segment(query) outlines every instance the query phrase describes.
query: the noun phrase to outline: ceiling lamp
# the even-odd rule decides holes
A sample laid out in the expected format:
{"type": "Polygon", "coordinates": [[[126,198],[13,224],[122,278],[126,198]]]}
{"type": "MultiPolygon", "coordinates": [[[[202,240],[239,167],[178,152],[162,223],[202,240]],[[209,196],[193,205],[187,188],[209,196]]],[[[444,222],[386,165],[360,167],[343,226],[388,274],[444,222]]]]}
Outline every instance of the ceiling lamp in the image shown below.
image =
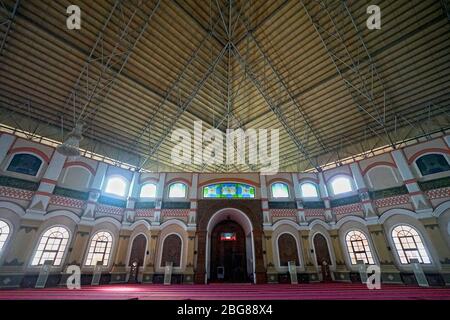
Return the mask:
{"type": "Polygon", "coordinates": [[[62,144],[57,147],[57,151],[61,154],[67,156],[80,156],[79,144],[83,137],[82,136],[83,124],[81,121],[80,123],[76,123],[74,128],[68,135],[67,139],[62,144]]]}

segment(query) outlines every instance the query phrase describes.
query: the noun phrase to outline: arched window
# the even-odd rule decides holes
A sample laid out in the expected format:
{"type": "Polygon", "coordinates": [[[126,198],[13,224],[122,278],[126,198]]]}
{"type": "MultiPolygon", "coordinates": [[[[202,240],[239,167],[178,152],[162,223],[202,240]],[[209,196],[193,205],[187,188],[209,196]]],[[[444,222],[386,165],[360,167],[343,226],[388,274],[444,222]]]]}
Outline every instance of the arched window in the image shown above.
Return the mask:
{"type": "Polygon", "coordinates": [[[122,177],[118,176],[114,176],[109,178],[108,178],[105,189],[105,192],[111,194],[122,197],[126,196],[127,186],[127,181],[122,177]]]}
{"type": "Polygon", "coordinates": [[[37,175],[42,164],[42,160],[35,156],[31,154],[15,154],[8,166],[7,171],[9,171],[28,175],[35,176],[37,175]]]}
{"type": "Polygon", "coordinates": [[[317,186],[313,183],[308,182],[301,184],[300,188],[301,194],[302,197],[307,198],[317,198],[318,196],[317,186]]]}
{"type": "Polygon", "coordinates": [[[295,261],[295,265],[300,266],[299,260],[296,240],[290,233],[284,233],[279,236],[278,241],[278,249],[280,266],[288,266],[288,261],[295,261]]]}
{"type": "Polygon", "coordinates": [[[141,187],[140,196],[142,198],[155,198],[156,196],[156,185],[152,183],[147,183],[149,184],[146,184],[141,187]]]}
{"type": "Polygon", "coordinates": [[[331,185],[332,189],[334,195],[337,195],[353,191],[352,183],[351,182],[349,178],[344,176],[340,176],[335,178],[331,181],[331,185]]]}
{"type": "Polygon", "coordinates": [[[374,262],[367,238],[362,232],[355,230],[348,232],[346,236],[346,242],[348,251],[351,259],[351,264],[356,265],[359,260],[364,262],[366,264],[374,264],[374,262]]]}
{"type": "Polygon", "coordinates": [[[273,198],[288,198],[289,196],[289,189],[287,184],[279,182],[275,183],[273,183],[271,187],[272,195],[273,198]]]}
{"type": "Polygon", "coordinates": [[[163,248],[160,265],[161,267],[165,267],[167,262],[172,262],[172,267],[181,267],[182,242],[181,238],[176,234],[171,234],[165,238],[163,244],[163,248]]]}
{"type": "Polygon", "coordinates": [[[0,253],[1,253],[3,248],[10,233],[10,228],[8,224],[4,221],[0,220],[0,253]]]}
{"type": "Polygon", "coordinates": [[[392,237],[399,257],[402,264],[409,264],[411,261],[411,259],[417,259],[420,263],[427,264],[431,263],[430,259],[427,253],[421,238],[418,233],[415,229],[409,226],[405,225],[399,225],[392,230],[392,237]]]}
{"type": "Polygon", "coordinates": [[[104,267],[108,265],[111,252],[112,244],[113,240],[112,236],[109,232],[105,231],[98,231],[92,238],[90,244],[87,258],[85,264],[88,266],[96,266],[99,261],[104,267]]]}
{"type": "Polygon", "coordinates": [[[416,160],[417,167],[418,167],[422,175],[423,176],[441,172],[448,171],[450,170],[450,166],[447,160],[444,155],[440,154],[428,154],[421,157],[416,160]]]}
{"type": "Polygon", "coordinates": [[[183,183],[174,183],[169,186],[169,195],[168,193],[169,198],[185,198],[186,196],[187,188],[185,184],[183,183]]]}
{"type": "Polygon", "coordinates": [[[57,266],[61,265],[62,260],[68,241],[69,237],[69,233],[67,229],[63,227],[59,226],[57,227],[53,227],[46,231],[41,237],[36,251],[34,257],[32,261],[32,266],[37,266],[42,265],[48,260],[52,261],[52,265],[57,266]]]}

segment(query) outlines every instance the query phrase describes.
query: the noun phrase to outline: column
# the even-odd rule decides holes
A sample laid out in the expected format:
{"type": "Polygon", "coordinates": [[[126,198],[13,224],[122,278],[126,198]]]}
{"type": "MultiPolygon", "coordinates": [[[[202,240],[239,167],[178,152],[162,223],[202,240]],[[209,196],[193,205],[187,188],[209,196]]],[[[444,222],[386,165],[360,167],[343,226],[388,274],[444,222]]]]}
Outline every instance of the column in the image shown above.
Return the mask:
{"type": "Polygon", "coordinates": [[[159,226],[161,222],[161,218],[162,200],[164,197],[164,187],[166,175],[166,173],[160,173],[159,179],[157,187],[157,197],[155,200],[155,207],[154,220],[151,225],[158,226],[159,226]]]}
{"type": "Polygon", "coordinates": [[[305,272],[308,274],[309,279],[313,281],[317,281],[319,280],[319,276],[315,267],[315,265],[311,258],[311,256],[309,253],[310,248],[309,239],[309,229],[304,229],[306,230],[299,230],[299,234],[301,241],[301,253],[303,257],[304,265],[305,272]]]}
{"type": "Polygon", "coordinates": [[[268,194],[266,182],[266,176],[264,175],[260,175],[260,185],[261,197],[261,201],[263,216],[263,226],[268,226],[272,225],[271,217],[269,208],[268,203],[268,194]]]}
{"type": "Polygon", "coordinates": [[[127,269],[128,261],[126,261],[127,257],[128,250],[130,238],[130,231],[121,232],[117,246],[114,261],[113,267],[111,271],[111,283],[118,283],[127,281],[127,269]]]}
{"type": "Polygon", "coordinates": [[[188,218],[188,226],[193,227],[197,226],[196,225],[196,219],[197,203],[198,195],[197,197],[198,181],[198,173],[193,173],[192,178],[192,184],[190,190],[190,197],[189,195],[190,201],[190,210],[188,218]]]}
{"type": "Polygon", "coordinates": [[[149,255],[146,266],[144,266],[143,275],[143,282],[152,283],[153,281],[153,276],[155,272],[155,264],[157,263],[156,259],[157,255],[157,247],[160,230],[152,230],[150,233],[148,249],[149,253],[149,255]]]}
{"type": "Polygon", "coordinates": [[[98,199],[99,199],[106,175],[107,170],[108,166],[106,163],[100,162],[98,165],[95,176],[90,189],[89,196],[86,206],[83,213],[82,219],[91,220],[95,219],[95,210],[97,203],[98,199]]]}
{"type": "MultiPolygon", "coordinates": [[[[443,279],[444,279],[445,285],[450,286],[450,250],[446,241],[442,234],[437,218],[432,217],[420,220],[426,230],[427,234],[434,249],[437,254],[439,261],[433,261],[436,265],[440,265],[440,272],[443,279]]],[[[427,248],[429,252],[431,248],[427,248]]],[[[429,257],[432,259],[434,257],[429,257]]],[[[426,245],[426,243],[423,244],[426,245]]]]}
{"type": "Polygon", "coordinates": [[[205,230],[201,230],[196,233],[198,241],[197,264],[197,266],[195,272],[194,282],[197,284],[205,284],[207,279],[206,278],[206,270],[205,266],[206,254],[206,241],[207,231],[205,230]]]}
{"type": "Polygon", "coordinates": [[[129,195],[128,195],[123,224],[128,225],[132,224],[135,220],[135,205],[138,198],[139,198],[140,186],[139,182],[140,178],[140,173],[135,171],[133,174],[132,180],[130,186],[129,195]]]}
{"type": "Polygon", "coordinates": [[[1,165],[7,156],[9,151],[13,145],[16,139],[17,138],[13,135],[2,133],[0,136],[0,163],[1,165]]]}
{"type": "Polygon", "coordinates": [[[351,163],[350,168],[356,184],[357,189],[363,208],[366,218],[376,218],[377,216],[376,210],[371,199],[370,198],[367,186],[361,173],[361,171],[358,163],[351,163]]]}
{"type": "Polygon", "coordinates": [[[372,254],[378,258],[380,264],[381,274],[381,278],[383,283],[403,283],[398,269],[395,264],[392,250],[389,246],[382,226],[383,225],[376,224],[372,225],[368,225],[368,229],[376,252],[372,254]]]}
{"type": "Polygon", "coordinates": [[[332,230],[330,232],[329,231],[332,242],[332,244],[335,255],[336,261],[336,268],[334,272],[334,280],[337,281],[342,281],[351,282],[350,278],[349,271],[345,263],[344,255],[341,244],[338,230],[332,230]]]}
{"type": "Polygon", "coordinates": [[[303,203],[300,190],[300,186],[297,173],[292,173],[292,178],[293,182],[295,199],[297,210],[297,217],[299,224],[303,225],[307,225],[303,203]]]}
{"type": "Polygon", "coordinates": [[[325,218],[327,222],[333,221],[337,220],[333,216],[331,207],[330,202],[330,198],[329,196],[327,187],[324,178],[322,171],[318,173],[319,181],[319,185],[320,195],[323,201],[324,201],[325,209],[325,218]]]}
{"type": "Polygon", "coordinates": [[[194,263],[195,253],[194,255],[195,247],[195,232],[193,229],[192,231],[188,231],[188,239],[187,258],[186,269],[184,277],[183,282],[186,283],[192,284],[194,281],[194,263]]]}
{"type": "Polygon", "coordinates": [[[418,212],[421,211],[430,211],[432,210],[431,206],[425,197],[424,193],[421,191],[416,179],[412,171],[409,166],[405,157],[402,150],[395,150],[391,152],[391,153],[403,180],[411,198],[414,209],[418,212]]]}
{"type": "Polygon", "coordinates": [[[64,165],[67,157],[61,154],[55,150],[49,164],[43,177],[40,182],[38,189],[35,193],[28,208],[27,213],[32,213],[45,214],[47,209],[58,179],[60,175],[64,165]]]}
{"type": "Polygon", "coordinates": [[[272,237],[273,231],[271,230],[264,230],[263,233],[264,233],[264,237],[266,254],[265,253],[266,259],[267,275],[268,283],[278,283],[278,273],[275,267],[274,256],[273,250],[272,237]]]}

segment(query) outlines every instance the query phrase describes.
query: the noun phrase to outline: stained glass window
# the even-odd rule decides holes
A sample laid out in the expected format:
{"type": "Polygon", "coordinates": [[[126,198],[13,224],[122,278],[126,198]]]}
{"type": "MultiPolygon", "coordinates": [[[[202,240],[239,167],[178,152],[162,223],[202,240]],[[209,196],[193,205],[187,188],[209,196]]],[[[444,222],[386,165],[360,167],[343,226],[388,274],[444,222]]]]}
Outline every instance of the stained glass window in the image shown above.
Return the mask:
{"type": "Polygon", "coordinates": [[[69,233],[67,229],[63,227],[53,227],[46,231],[42,236],[40,240],[32,262],[33,266],[43,265],[45,261],[50,260],[55,267],[61,265],[62,260],[68,241],[69,237],[69,233]]]}
{"type": "Polygon", "coordinates": [[[273,198],[288,198],[289,196],[289,189],[287,184],[278,182],[273,184],[272,183],[271,191],[272,189],[272,194],[273,198]]]}
{"type": "Polygon", "coordinates": [[[430,259],[427,253],[421,238],[418,233],[415,229],[409,226],[401,225],[394,228],[392,232],[392,235],[395,246],[401,262],[403,264],[409,264],[411,259],[417,259],[420,263],[429,264],[431,263],[430,259]]]}
{"type": "Polygon", "coordinates": [[[221,183],[219,184],[214,184],[203,187],[203,197],[206,198],[255,198],[255,187],[249,185],[238,183],[221,183]]]}

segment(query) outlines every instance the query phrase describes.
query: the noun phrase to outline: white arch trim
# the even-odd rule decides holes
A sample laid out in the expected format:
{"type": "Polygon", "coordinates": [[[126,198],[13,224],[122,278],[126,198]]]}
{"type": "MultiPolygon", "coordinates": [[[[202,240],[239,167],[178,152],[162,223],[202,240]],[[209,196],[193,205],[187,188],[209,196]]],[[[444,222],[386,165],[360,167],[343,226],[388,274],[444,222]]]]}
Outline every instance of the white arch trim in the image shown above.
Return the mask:
{"type": "MultiPolygon", "coordinates": [[[[114,226],[118,228],[118,230],[117,231],[121,229],[122,226],[120,222],[117,220],[111,217],[100,217],[102,218],[95,219],[93,225],[94,226],[95,226],[101,223],[105,222],[109,222],[113,224],[114,226]]],[[[108,231],[112,232],[111,230],[108,231]]]]}
{"type": "Polygon", "coordinates": [[[9,210],[21,216],[25,215],[26,212],[25,211],[22,207],[14,203],[6,201],[0,201],[0,208],[4,208],[9,210]]]}
{"type": "Polygon", "coordinates": [[[330,230],[331,228],[329,224],[322,220],[318,219],[314,219],[309,225],[311,231],[316,225],[319,225],[325,228],[326,230],[330,230]]]}
{"type": "Polygon", "coordinates": [[[383,213],[381,217],[378,220],[379,223],[382,224],[388,219],[393,216],[396,215],[405,215],[413,218],[417,220],[417,215],[415,212],[405,209],[397,208],[393,208],[383,213]]]}
{"type": "Polygon", "coordinates": [[[360,217],[356,216],[346,216],[338,221],[335,226],[338,230],[344,224],[347,222],[352,221],[358,222],[364,225],[365,226],[367,225],[367,221],[360,217]]]}
{"type": "Polygon", "coordinates": [[[182,221],[178,219],[170,219],[166,221],[159,226],[161,230],[173,224],[180,226],[183,230],[187,231],[187,225],[182,221]]]}
{"type": "Polygon", "coordinates": [[[162,266],[162,256],[164,249],[165,241],[167,237],[171,235],[175,235],[179,237],[181,241],[180,263],[180,267],[173,267],[173,269],[182,270],[183,266],[184,259],[184,243],[183,236],[181,235],[177,232],[171,232],[167,234],[162,238],[157,262],[158,262],[156,267],[159,268],[163,268],[166,266],[162,266]]]}
{"type": "Polygon", "coordinates": [[[277,236],[275,240],[275,246],[276,254],[277,264],[280,269],[284,269],[288,270],[288,266],[281,266],[281,261],[280,257],[279,244],[278,242],[281,235],[286,234],[288,234],[293,237],[296,243],[297,254],[299,261],[298,260],[299,265],[295,267],[298,269],[296,270],[298,270],[303,267],[304,264],[302,260],[301,250],[299,237],[289,231],[281,231],[277,236]]]}
{"type": "Polygon", "coordinates": [[[296,230],[300,230],[300,226],[295,222],[291,220],[286,219],[282,219],[280,220],[279,220],[274,223],[272,228],[274,231],[279,227],[283,225],[289,225],[295,228],[296,230]]]}
{"type": "Polygon", "coordinates": [[[49,212],[44,216],[44,220],[48,220],[55,217],[62,216],[66,217],[70,219],[76,223],[79,223],[81,219],[80,219],[78,215],[77,216],[74,212],[67,210],[56,210],[54,211],[49,212]]]}
{"type": "Polygon", "coordinates": [[[438,217],[445,212],[445,211],[450,209],[450,201],[445,201],[447,202],[442,203],[434,210],[433,215],[434,216],[438,217]]]}

